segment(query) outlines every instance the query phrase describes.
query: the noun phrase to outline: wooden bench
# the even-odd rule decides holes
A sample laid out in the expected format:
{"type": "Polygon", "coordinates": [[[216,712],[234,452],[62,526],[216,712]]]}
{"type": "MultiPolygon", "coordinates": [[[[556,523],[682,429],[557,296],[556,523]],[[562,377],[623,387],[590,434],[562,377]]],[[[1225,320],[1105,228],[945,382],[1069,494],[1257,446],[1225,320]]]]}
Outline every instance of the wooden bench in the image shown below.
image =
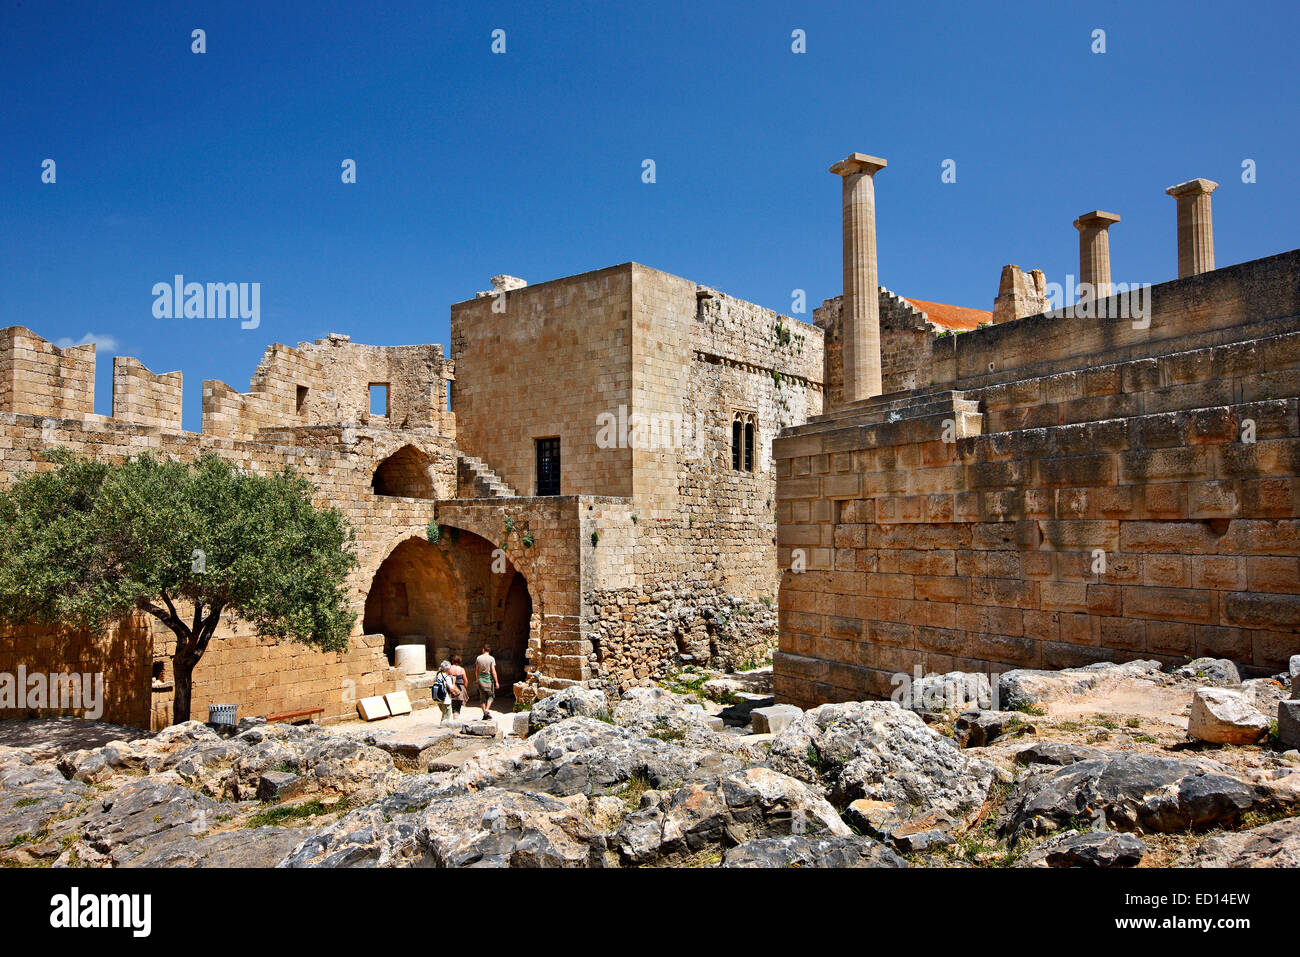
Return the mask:
{"type": "Polygon", "coordinates": [[[309,723],[314,723],[313,719],[316,715],[323,714],[324,707],[316,707],[271,714],[266,717],[267,723],[287,722],[292,724],[309,723]]]}

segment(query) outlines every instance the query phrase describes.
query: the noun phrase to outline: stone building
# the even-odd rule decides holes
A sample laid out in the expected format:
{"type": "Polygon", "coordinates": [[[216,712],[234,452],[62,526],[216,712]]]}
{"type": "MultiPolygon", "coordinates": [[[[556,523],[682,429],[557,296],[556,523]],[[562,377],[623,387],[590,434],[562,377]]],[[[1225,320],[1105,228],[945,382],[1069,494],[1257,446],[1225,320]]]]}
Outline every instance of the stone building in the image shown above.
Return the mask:
{"type": "MultiPolygon", "coordinates": [[[[341,507],[356,531],[360,567],[352,583],[358,622],[350,651],[340,655],[262,639],[237,620],[225,623],[195,673],[194,713],[213,703],[236,703],[245,715],[322,707],[326,722],[350,717],[359,698],[418,685],[393,667],[395,646],[422,642],[433,660],[457,653],[472,658],[485,641],[494,648],[503,682],[524,702],[580,681],[622,688],[661,673],[675,659],[738,666],[763,661],[775,646],[777,578],[773,436],[822,411],[823,330],[637,263],[531,285],[503,275],[488,292],[451,306],[452,357],[436,345],[369,346],[342,336],[268,349],[245,393],[217,381],[204,382],[201,433],[181,429],[181,373],[154,374],[133,358],[114,358],[112,416],[94,414],[94,345],[60,349],[21,326],[0,331],[0,474],[6,481],[48,465],[41,453],[55,445],[110,459],[151,451],[190,460],[208,449],[258,472],[293,466],[313,482],[319,502],[341,507]]],[[[0,670],[105,672],[109,720],[155,726],[170,723],[170,633],[142,616],[121,623],[105,635],[54,634],[27,626],[0,631],[0,670]]]]}
{"type": "MultiPolygon", "coordinates": [[[[181,373],[154,374],[134,358],[114,358],[112,415],[94,413],[94,345],[59,349],[22,326],[0,330],[0,480],[50,466],[41,453],[56,445],[111,459],[152,451],[189,460],[209,449],[255,472],[296,467],[355,527],[360,566],[351,583],[357,619],[351,648],[341,655],[270,641],[229,620],[197,669],[193,707],[235,702],[244,715],[321,708],[325,722],[352,717],[359,698],[428,684],[393,667],[398,644],[423,643],[431,660],[493,647],[503,680],[524,703],[578,682],[620,689],[662,674],[675,660],[743,667],[775,654],[778,693],[798,704],[887,692],[894,671],[1066,664],[1108,657],[1218,654],[1269,669],[1295,649],[1298,535],[1295,507],[1297,253],[1214,271],[1207,180],[1172,189],[1180,210],[1180,279],[1152,289],[1147,324],[1048,313],[1044,274],[1006,266],[990,312],[904,297],[881,287],[876,278],[873,177],[885,161],[856,154],[834,168],[844,183],[845,295],[824,301],[809,324],[633,262],[538,284],[498,275],[489,290],[451,306],[451,355],[437,345],[363,346],[342,335],[267,350],[246,391],[206,381],[200,433],[181,429],[181,373]]],[[[140,616],[96,636],[23,627],[0,630],[0,670],[104,672],[110,721],[155,726],[170,722],[170,633],[140,616]]],[[[1096,210],[1079,218],[1081,275],[1109,316],[1132,302],[1110,289],[1106,228],[1119,218],[1096,210]]]]}
{"type": "Polygon", "coordinates": [[[1106,229],[1120,217],[1097,210],[1079,217],[1081,302],[1048,312],[1043,275],[1005,267],[992,322],[960,335],[910,333],[898,301],[876,291],[873,177],[885,161],[857,154],[831,168],[844,182],[845,295],[822,306],[827,327],[826,410],[775,440],[781,633],[774,666],[778,699],[802,705],[891,695],[903,674],[1065,667],[1142,657],[1174,663],[1205,655],[1234,659],[1249,675],[1277,672],[1300,646],[1300,250],[1214,271],[1208,179],[1170,188],[1177,202],[1178,279],[1135,292],[1112,287],[1106,229]],[[856,343],[852,362],[835,343],[856,343]]]}

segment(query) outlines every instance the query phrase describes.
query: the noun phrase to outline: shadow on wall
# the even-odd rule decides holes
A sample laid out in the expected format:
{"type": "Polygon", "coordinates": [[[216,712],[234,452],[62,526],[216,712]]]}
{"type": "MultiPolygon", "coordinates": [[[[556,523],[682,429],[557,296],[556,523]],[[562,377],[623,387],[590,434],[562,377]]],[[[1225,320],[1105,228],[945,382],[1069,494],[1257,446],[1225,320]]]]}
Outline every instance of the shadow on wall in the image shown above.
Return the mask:
{"type": "Polygon", "coordinates": [[[372,489],[376,495],[429,499],[437,498],[432,471],[433,462],[429,456],[411,445],[405,445],[382,461],[375,471],[372,481],[372,489]]]}
{"type": "Polygon", "coordinates": [[[424,644],[430,669],[436,668],[439,661],[459,653],[468,669],[486,643],[498,661],[498,674],[503,690],[522,680],[533,605],[526,580],[490,542],[470,532],[445,526],[436,545],[416,536],[401,542],[379,567],[366,598],[363,625],[365,634],[384,634],[384,652],[391,663],[398,644],[424,644]]]}

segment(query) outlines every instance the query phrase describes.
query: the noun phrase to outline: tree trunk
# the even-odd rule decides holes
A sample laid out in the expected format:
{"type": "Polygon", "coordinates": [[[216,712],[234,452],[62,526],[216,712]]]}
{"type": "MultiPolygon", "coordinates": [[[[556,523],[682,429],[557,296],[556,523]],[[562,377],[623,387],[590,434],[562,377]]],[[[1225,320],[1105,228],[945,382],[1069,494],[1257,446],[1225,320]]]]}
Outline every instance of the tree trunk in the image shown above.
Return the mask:
{"type": "Polygon", "coordinates": [[[193,664],[182,660],[178,653],[173,659],[174,687],[173,716],[173,724],[178,724],[190,720],[193,677],[193,664]]]}

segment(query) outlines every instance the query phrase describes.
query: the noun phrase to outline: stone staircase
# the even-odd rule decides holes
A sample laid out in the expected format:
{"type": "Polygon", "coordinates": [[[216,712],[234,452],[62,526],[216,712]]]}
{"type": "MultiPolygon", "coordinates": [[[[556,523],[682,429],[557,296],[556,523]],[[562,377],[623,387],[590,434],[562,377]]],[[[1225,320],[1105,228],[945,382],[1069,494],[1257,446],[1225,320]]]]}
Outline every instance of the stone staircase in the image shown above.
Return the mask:
{"type": "Polygon", "coordinates": [[[517,493],[481,459],[461,454],[457,459],[458,483],[458,496],[462,498],[508,498],[517,497],[517,493]]]}
{"type": "Polygon", "coordinates": [[[850,419],[854,425],[871,426],[958,413],[976,413],[980,412],[978,400],[967,398],[965,392],[950,390],[917,390],[883,395],[837,407],[829,413],[818,416],[803,425],[790,429],[791,433],[803,435],[834,430],[843,426],[850,419]]]}

